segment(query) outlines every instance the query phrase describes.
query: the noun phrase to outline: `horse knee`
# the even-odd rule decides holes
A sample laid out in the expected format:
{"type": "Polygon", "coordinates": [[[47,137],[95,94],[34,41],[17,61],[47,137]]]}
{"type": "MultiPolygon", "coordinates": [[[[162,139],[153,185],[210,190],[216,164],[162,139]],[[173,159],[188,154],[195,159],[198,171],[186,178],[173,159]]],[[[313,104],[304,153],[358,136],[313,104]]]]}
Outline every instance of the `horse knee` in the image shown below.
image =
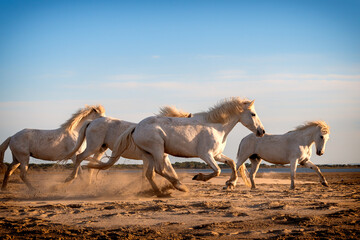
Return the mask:
{"type": "Polygon", "coordinates": [[[23,170],[22,168],[20,172],[20,177],[22,180],[26,180],[26,169],[23,170]]]}
{"type": "Polygon", "coordinates": [[[153,170],[149,170],[147,171],[146,171],[145,175],[148,180],[149,178],[149,180],[154,178],[155,172],[153,170]]]}
{"type": "Polygon", "coordinates": [[[214,170],[214,173],[215,177],[219,176],[221,172],[221,169],[220,168],[216,170],[214,170]]]}

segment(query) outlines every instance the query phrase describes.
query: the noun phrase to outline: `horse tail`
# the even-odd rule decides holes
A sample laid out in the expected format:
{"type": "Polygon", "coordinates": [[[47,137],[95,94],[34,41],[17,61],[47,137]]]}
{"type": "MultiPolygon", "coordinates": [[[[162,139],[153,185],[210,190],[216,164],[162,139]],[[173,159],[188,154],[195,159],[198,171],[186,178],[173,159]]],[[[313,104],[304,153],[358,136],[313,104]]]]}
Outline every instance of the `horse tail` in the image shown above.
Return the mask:
{"type": "Polygon", "coordinates": [[[89,120],[85,122],[81,128],[78,133],[78,138],[76,143],[73,149],[72,150],[63,160],[71,159],[72,156],[76,153],[83,143],[86,136],[86,130],[90,124],[91,122],[91,120],[89,120]]]}
{"type": "Polygon", "coordinates": [[[12,137],[8,137],[0,146],[0,167],[1,169],[5,168],[4,160],[4,156],[5,152],[9,145],[11,138],[12,137]]]}
{"type": "Polygon", "coordinates": [[[131,127],[130,127],[121,134],[117,140],[117,141],[108,162],[104,163],[103,162],[95,164],[90,162],[87,166],[86,164],[87,167],[97,169],[104,170],[108,169],[116,163],[123,153],[127,150],[129,146],[136,146],[133,142],[132,134],[135,129],[136,125],[131,127]]]}
{"type": "Polygon", "coordinates": [[[239,172],[246,186],[247,185],[249,188],[251,185],[251,183],[249,179],[249,174],[247,169],[246,168],[244,162],[240,167],[239,172]]]}

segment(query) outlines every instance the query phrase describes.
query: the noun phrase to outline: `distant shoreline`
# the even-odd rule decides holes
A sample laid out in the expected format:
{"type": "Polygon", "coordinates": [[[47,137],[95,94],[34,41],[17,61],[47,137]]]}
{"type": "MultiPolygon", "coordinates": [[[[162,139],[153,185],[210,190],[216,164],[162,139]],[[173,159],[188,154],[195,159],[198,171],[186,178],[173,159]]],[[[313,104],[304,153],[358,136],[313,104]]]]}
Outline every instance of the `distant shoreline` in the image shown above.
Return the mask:
{"type": "MultiPolygon", "coordinates": [[[[210,169],[206,163],[198,162],[176,162],[171,165],[176,169],[210,169]]],[[[59,167],[67,169],[71,169],[74,165],[71,163],[59,163],[53,162],[55,163],[47,163],[39,164],[33,163],[29,164],[29,169],[43,169],[54,168],[59,167]]],[[[360,168],[360,164],[356,164],[352,165],[348,164],[336,164],[332,165],[328,164],[320,165],[319,163],[318,167],[322,169],[335,169],[360,168]]],[[[111,168],[118,169],[124,169],[128,170],[135,169],[142,169],[144,165],[140,164],[116,164],[111,168]]],[[[260,168],[272,169],[285,168],[289,168],[289,164],[285,165],[274,165],[276,164],[271,165],[261,164],[260,168]]],[[[224,164],[219,164],[221,169],[229,169],[229,166],[224,164]]],[[[246,162],[246,167],[250,169],[250,164],[246,162]]],[[[9,163],[4,163],[7,164],[9,163]]]]}

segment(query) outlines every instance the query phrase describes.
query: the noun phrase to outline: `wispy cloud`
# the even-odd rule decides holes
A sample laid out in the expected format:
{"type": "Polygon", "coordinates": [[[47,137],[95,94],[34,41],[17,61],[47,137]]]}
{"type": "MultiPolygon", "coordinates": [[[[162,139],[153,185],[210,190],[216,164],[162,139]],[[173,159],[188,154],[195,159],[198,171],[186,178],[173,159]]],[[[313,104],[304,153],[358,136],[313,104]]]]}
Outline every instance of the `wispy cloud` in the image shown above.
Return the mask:
{"type": "Polygon", "coordinates": [[[62,71],[64,72],[52,73],[45,73],[41,75],[35,76],[34,79],[47,80],[65,79],[67,79],[75,76],[75,72],[71,71],[62,71]]]}
{"type": "Polygon", "coordinates": [[[331,74],[274,74],[272,75],[267,75],[261,76],[265,79],[269,79],[290,80],[339,80],[360,80],[360,75],[351,75],[331,74]]]}
{"type": "Polygon", "coordinates": [[[166,74],[118,74],[116,75],[112,75],[103,77],[103,79],[116,82],[127,81],[142,81],[146,80],[146,81],[150,80],[157,81],[161,81],[164,79],[170,79],[174,77],[176,75],[166,74]]]}
{"type": "Polygon", "coordinates": [[[360,75],[339,75],[333,74],[329,75],[311,74],[283,74],[261,75],[252,76],[241,70],[232,71],[221,71],[208,76],[209,81],[200,80],[195,76],[187,76],[165,75],[127,74],[108,76],[110,77],[104,78],[110,80],[100,83],[94,82],[94,83],[80,86],[72,85],[66,86],[67,88],[82,89],[86,88],[91,89],[101,89],[110,91],[138,89],[148,89],[180,92],[185,95],[201,95],[206,96],[210,95],[215,96],[229,96],[248,95],[271,94],[283,92],[313,92],[317,91],[321,92],[330,91],[348,91],[349,93],[358,92],[360,89],[360,75]]]}
{"type": "Polygon", "coordinates": [[[150,88],[172,90],[178,89],[179,90],[184,86],[183,84],[176,82],[151,82],[131,81],[127,81],[125,82],[110,82],[101,84],[102,89],[103,88],[120,89],[126,89],[145,88],[150,88]]]}
{"type": "Polygon", "coordinates": [[[223,79],[246,79],[246,78],[248,75],[245,71],[241,70],[224,70],[216,73],[216,78],[223,79]]]}
{"type": "Polygon", "coordinates": [[[334,74],[291,74],[287,73],[269,74],[250,74],[243,70],[223,70],[214,73],[213,75],[215,79],[222,80],[226,79],[239,80],[255,80],[259,81],[266,80],[341,80],[356,80],[360,81],[360,75],[354,74],[356,75],[334,74]]]}
{"type": "Polygon", "coordinates": [[[112,81],[132,81],[141,80],[152,79],[155,77],[151,75],[135,74],[121,74],[117,75],[112,75],[105,78],[112,81]]]}

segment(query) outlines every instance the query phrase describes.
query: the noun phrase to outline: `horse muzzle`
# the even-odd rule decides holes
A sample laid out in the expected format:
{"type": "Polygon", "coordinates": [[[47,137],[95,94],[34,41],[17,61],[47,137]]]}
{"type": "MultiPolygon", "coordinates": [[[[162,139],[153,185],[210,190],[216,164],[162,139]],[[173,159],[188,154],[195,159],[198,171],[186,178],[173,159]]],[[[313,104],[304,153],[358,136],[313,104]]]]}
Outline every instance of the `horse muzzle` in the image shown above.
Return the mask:
{"type": "Polygon", "coordinates": [[[316,154],[319,156],[323,155],[325,153],[321,150],[317,150],[316,154]]]}
{"type": "Polygon", "coordinates": [[[263,129],[257,129],[256,135],[257,137],[261,137],[264,136],[265,132],[265,130],[263,129]]]}

